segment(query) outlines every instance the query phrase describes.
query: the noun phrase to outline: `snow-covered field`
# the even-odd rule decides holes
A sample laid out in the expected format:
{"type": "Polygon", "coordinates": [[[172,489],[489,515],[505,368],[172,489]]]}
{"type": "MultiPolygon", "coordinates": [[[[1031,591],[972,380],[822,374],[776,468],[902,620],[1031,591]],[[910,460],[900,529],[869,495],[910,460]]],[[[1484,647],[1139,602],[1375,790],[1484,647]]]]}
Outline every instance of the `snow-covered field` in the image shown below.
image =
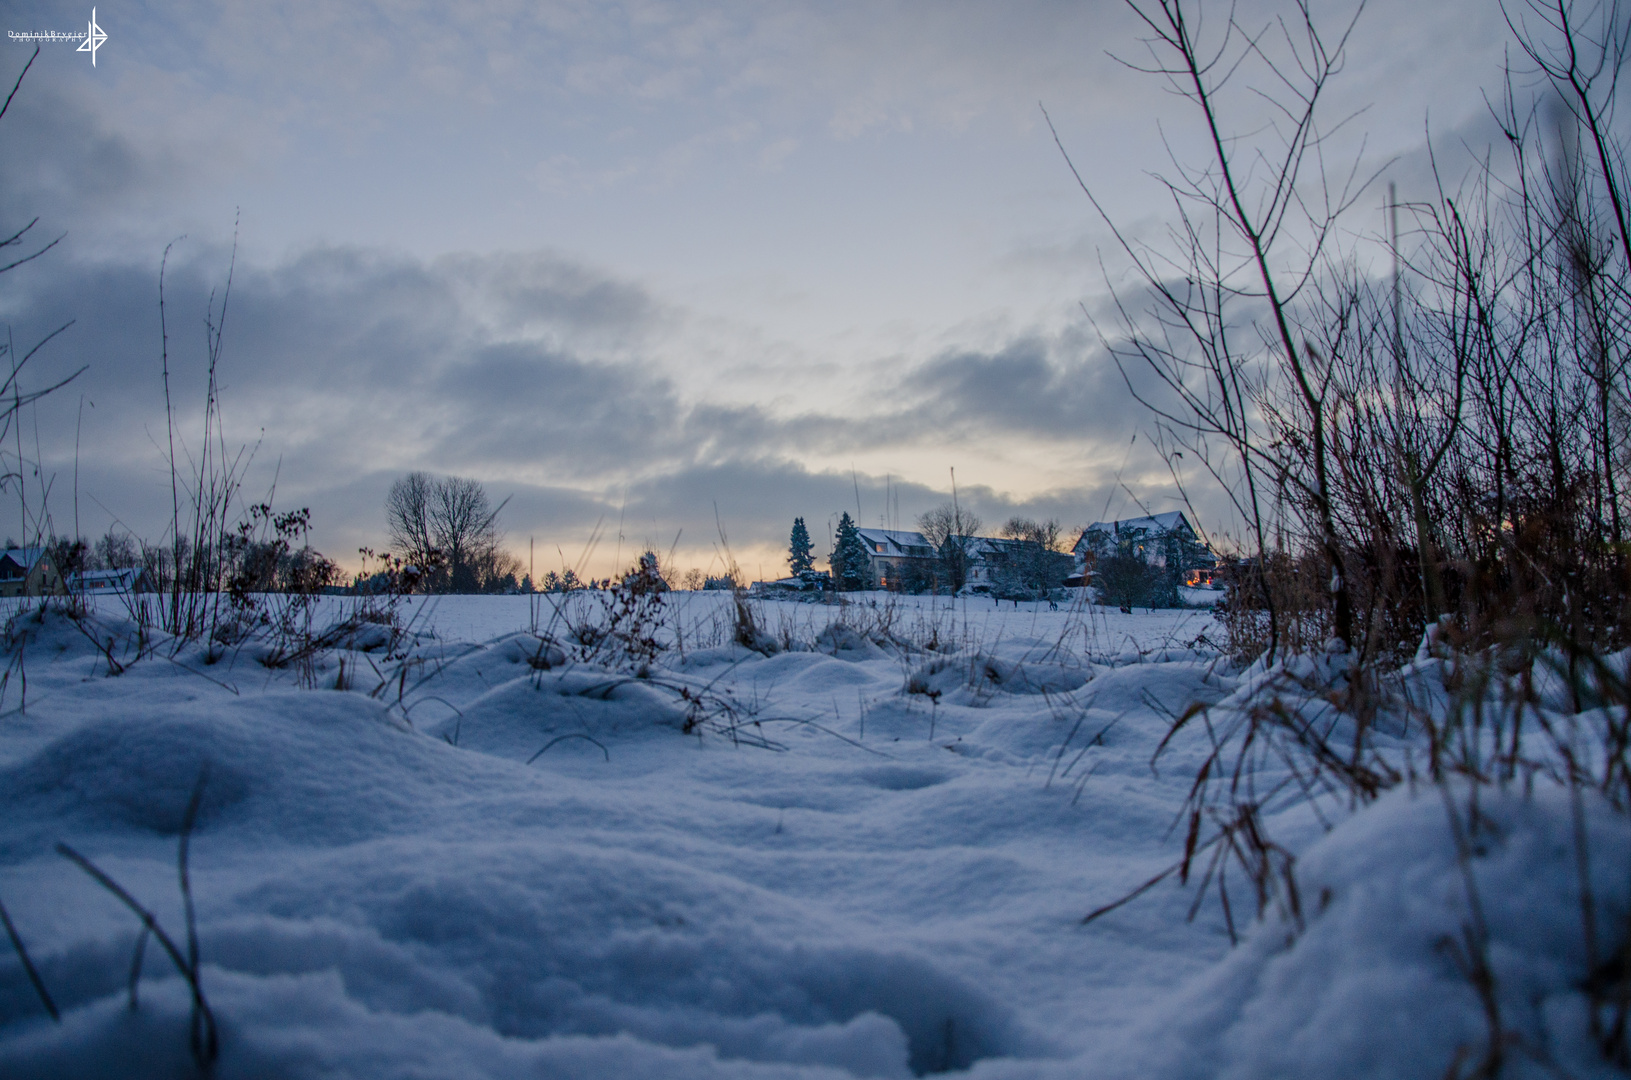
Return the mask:
{"type": "MultiPolygon", "coordinates": [[[[1487,1035],[1484,1009],[1453,948],[1471,919],[1467,882],[1437,788],[1401,786],[1353,816],[1328,800],[1323,821],[1300,799],[1269,806],[1275,836],[1295,851],[1305,927],[1273,913],[1257,922],[1249,884],[1236,877],[1232,914],[1243,943],[1231,947],[1221,903],[1172,878],[1091,925],[1081,919],[1175,863],[1184,833],[1171,830],[1208,744],[1196,723],[1150,764],[1174,717],[1196,702],[1227,708],[1275,686],[1317,698],[1320,666],[1275,674],[1232,672],[1207,641],[1218,634],[1207,614],[874,597],[846,608],[775,601],[755,605],[771,656],[735,645],[729,594],[672,594],[665,604],[660,653],[638,678],[635,663],[577,662],[535,637],[591,619],[593,596],[563,614],[538,597],[439,598],[403,610],[414,636],[392,656],[366,635],[307,663],[268,668],[259,649],[158,651],[112,676],[106,654],[62,615],[15,621],[0,729],[0,896],[62,1018],[52,1022],[14,950],[0,958],[0,1074],[10,1077],[171,1077],[191,1074],[188,988],[158,942],[147,942],[135,1011],[127,992],[140,923],[128,908],[54,847],[65,842],[130,892],[187,952],[177,841],[191,792],[208,768],[189,858],[203,991],[219,1028],[218,1077],[902,1077],[964,1069],[980,1077],[1444,1076],[1457,1059],[1470,1071],[1487,1035]]],[[[1513,1043],[1512,1075],[1611,1075],[1588,1039],[1578,864],[1568,800],[1543,786],[1486,801],[1487,840],[1471,866],[1513,1043]]],[[[1583,808],[1604,951],[1624,936],[1631,846],[1623,821],[1589,800],[1583,808]]],[[[1439,669],[1426,660],[1413,675],[1430,696],[1439,669]]],[[[99,616],[103,638],[123,625],[113,604],[99,616]]]]}

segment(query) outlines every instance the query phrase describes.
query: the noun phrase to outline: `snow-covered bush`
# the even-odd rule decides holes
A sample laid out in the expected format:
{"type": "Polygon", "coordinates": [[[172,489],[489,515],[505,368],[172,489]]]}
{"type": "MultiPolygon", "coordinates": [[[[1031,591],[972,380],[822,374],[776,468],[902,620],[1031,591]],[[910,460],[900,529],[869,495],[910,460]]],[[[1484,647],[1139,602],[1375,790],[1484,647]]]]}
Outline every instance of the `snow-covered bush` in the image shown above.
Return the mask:
{"type": "MultiPolygon", "coordinates": [[[[1403,789],[1424,803],[1410,814],[1435,820],[1430,860],[1458,891],[1464,919],[1429,942],[1482,1003],[1476,1039],[1462,1033],[1452,1076],[1493,1076],[1555,1066],[1559,1058],[1630,1068],[1631,892],[1604,865],[1624,867],[1631,830],[1631,651],[1606,656],[1559,640],[1518,637],[1476,652],[1452,650],[1440,626],[1426,634],[1414,660],[1401,669],[1362,663],[1340,649],[1252,664],[1228,697],[1193,704],[1173,719],[1152,760],[1192,778],[1182,812],[1182,855],[1133,891],[1089,913],[1091,923],[1171,877],[1195,887],[1191,918],[1211,891],[1233,941],[1257,918],[1298,939],[1324,914],[1334,888],[1308,872],[1290,835],[1310,819],[1327,827],[1403,789]],[[1524,877],[1557,895],[1545,902],[1546,932],[1568,940],[1568,949],[1546,960],[1545,994],[1563,994],[1570,1004],[1540,1007],[1535,972],[1510,956],[1523,920],[1514,918],[1510,881],[1524,877]],[[1579,1047],[1587,1033],[1596,1056],[1579,1047]]],[[[1366,822],[1394,820],[1368,808],[1366,822]]]]}

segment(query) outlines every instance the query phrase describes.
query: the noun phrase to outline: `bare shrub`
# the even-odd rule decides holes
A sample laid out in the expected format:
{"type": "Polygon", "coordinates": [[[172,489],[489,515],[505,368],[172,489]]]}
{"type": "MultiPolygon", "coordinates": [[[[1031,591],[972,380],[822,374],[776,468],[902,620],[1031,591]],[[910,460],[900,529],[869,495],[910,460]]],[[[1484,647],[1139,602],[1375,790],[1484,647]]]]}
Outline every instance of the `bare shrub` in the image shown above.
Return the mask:
{"type": "Polygon", "coordinates": [[[647,553],[609,589],[590,591],[593,602],[574,606],[571,595],[554,603],[552,624],[540,633],[541,642],[556,644],[554,625],[564,628],[558,642],[572,662],[596,664],[642,677],[649,676],[654,661],[666,649],[668,584],[662,577],[656,557],[647,553]]]}
{"type": "MultiPolygon", "coordinates": [[[[1205,466],[1244,523],[1245,549],[1224,571],[1229,595],[1221,615],[1235,659],[1252,665],[1236,698],[1174,716],[1166,743],[1201,739],[1202,756],[1184,812],[1184,853],[1173,865],[1091,919],[1173,875],[1215,889],[1232,933],[1237,923],[1228,880],[1244,881],[1259,913],[1275,908],[1294,925],[1305,916],[1290,851],[1266,830],[1275,808],[1349,809],[1408,779],[1433,785],[1445,803],[1467,884],[1468,924],[1442,947],[1485,1003],[1488,1045],[1451,1063],[1449,1075],[1496,1076],[1521,1045],[1503,1022],[1471,865],[1488,793],[1551,782],[1581,803],[1588,793],[1631,815],[1631,699],[1619,650],[1631,643],[1631,520],[1624,505],[1631,433],[1631,198],[1613,110],[1631,39],[1619,5],[1516,0],[1503,8],[1528,70],[1511,69],[1491,108],[1512,160],[1499,170],[1482,161],[1458,190],[1438,184],[1426,202],[1388,202],[1393,275],[1380,281],[1359,271],[1355,254],[1337,250],[1338,222],[1365,187],[1354,174],[1325,172],[1323,99],[1342,62],[1351,17],[1322,26],[1306,0],[1264,29],[1240,25],[1234,11],[1203,23],[1198,2],[1127,0],[1149,33],[1147,70],[1167,81],[1203,124],[1205,149],[1162,179],[1177,207],[1172,247],[1156,252],[1117,234],[1154,303],[1145,311],[1117,302],[1121,333],[1107,343],[1154,417],[1158,441],[1205,466]],[[1155,376],[1161,394],[1141,393],[1132,369],[1155,376]],[[1396,226],[1401,210],[1413,224],[1407,244],[1396,226]],[[1272,116],[1249,115],[1253,93],[1272,116]]],[[[1606,1060],[1626,1068],[1631,925],[1600,926],[1585,873],[1580,876],[1592,1032],[1606,1060]]],[[[1591,857],[1582,825],[1575,857],[1591,857]]]]}
{"type": "Polygon", "coordinates": [[[1215,618],[1222,624],[1233,658],[1242,665],[1267,654],[1272,640],[1270,613],[1275,613],[1280,644],[1289,655],[1319,651],[1331,636],[1330,610],[1323,586],[1329,575],[1318,554],[1295,557],[1283,551],[1273,551],[1261,559],[1230,560],[1221,567],[1219,577],[1227,592],[1227,600],[1214,611],[1215,618]]]}

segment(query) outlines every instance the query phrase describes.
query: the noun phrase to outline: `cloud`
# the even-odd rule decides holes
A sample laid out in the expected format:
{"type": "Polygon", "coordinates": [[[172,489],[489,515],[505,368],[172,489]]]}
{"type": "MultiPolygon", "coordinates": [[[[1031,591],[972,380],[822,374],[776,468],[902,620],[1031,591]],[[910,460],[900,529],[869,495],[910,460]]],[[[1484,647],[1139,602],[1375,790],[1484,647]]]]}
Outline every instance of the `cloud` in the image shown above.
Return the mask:
{"type": "MultiPolygon", "coordinates": [[[[0,279],[0,316],[25,345],[69,318],[76,324],[43,352],[36,380],[89,365],[86,376],[39,407],[39,458],[57,479],[52,502],[59,527],[67,520],[66,479],[77,465],[82,531],[101,531],[110,515],[139,533],[157,537],[170,514],[165,452],[172,419],[184,457],[197,452],[207,374],[205,319],[226,320],[218,370],[225,447],[259,446],[244,489],[258,497],[276,478],[278,502],[317,510],[318,541],[343,554],[382,536],[381,501],[391,479],[410,469],[475,476],[514,500],[506,513],[513,535],[582,538],[615,512],[667,544],[680,528],[705,550],[713,543],[715,506],[744,551],[770,543],[795,513],[819,519],[853,504],[858,488],[867,514],[907,525],[942,496],[927,485],[895,479],[886,481],[819,463],[838,455],[934,454],[980,437],[1054,440],[1065,454],[1100,445],[1104,424],[1126,414],[1120,379],[1077,335],[1024,335],[995,351],[953,350],[930,358],[902,378],[899,365],[880,369],[855,395],[874,404],[860,414],[812,408],[797,412],[688,399],[656,357],[686,325],[686,315],[638,286],[550,252],[450,256],[426,261],[374,250],[325,246],[268,267],[239,261],[226,294],[230,249],[182,244],[172,250],[164,281],[171,410],[166,413],[158,300],[158,261],[40,259],[0,279]]],[[[999,513],[1048,501],[972,488],[968,498],[999,513]]]]}
{"type": "Polygon", "coordinates": [[[985,430],[1040,437],[1089,439],[1105,432],[1119,433],[1125,426],[1129,401],[1125,383],[1111,358],[1077,331],[1069,330],[1050,339],[1038,336],[1022,337],[993,352],[954,351],[941,354],[912,373],[909,384],[922,395],[918,413],[934,418],[933,422],[965,425],[985,430]]]}
{"type": "MultiPolygon", "coordinates": [[[[37,215],[42,221],[41,229],[56,237],[72,222],[89,227],[105,227],[140,206],[143,191],[186,189],[180,163],[141,145],[111,127],[109,118],[100,113],[92,94],[42,70],[31,70],[26,80],[27,92],[17,94],[0,125],[0,205],[12,230],[37,215]]],[[[1,93],[9,92],[27,57],[8,52],[4,58],[15,61],[0,67],[1,93]]]]}
{"type": "MultiPolygon", "coordinates": [[[[203,327],[212,291],[218,320],[225,301],[225,342],[219,372],[227,414],[238,428],[265,429],[293,447],[314,446],[329,460],[352,465],[380,455],[430,467],[480,462],[496,440],[515,439],[517,453],[547,462],[579,460],[578,473],[594,473],[595,442],[613,444],[615,457],[634,450],[622,432],[637,431],[641,448],[663,441],[661,417],[676,411],[672,388],[625,360],[594,360],[597,352],[625,350],[658,322],[653,305],[639,291],[550,256],[445,259],[430,263],[357,249],[318,249],[272,269],[238,265],[228,300],[224,288],[230,256],[220,249],[176,250],[164,279],[172,374],[182,424],[193,424],[206,362],[203,327]]],[[[70,317],[79,322],[56,350],[59,364],[93,366],[82,392],[147,411],[159,390],[158,266],[41,261],[14,275],[0,308],[24,340],[70,317]]]]}

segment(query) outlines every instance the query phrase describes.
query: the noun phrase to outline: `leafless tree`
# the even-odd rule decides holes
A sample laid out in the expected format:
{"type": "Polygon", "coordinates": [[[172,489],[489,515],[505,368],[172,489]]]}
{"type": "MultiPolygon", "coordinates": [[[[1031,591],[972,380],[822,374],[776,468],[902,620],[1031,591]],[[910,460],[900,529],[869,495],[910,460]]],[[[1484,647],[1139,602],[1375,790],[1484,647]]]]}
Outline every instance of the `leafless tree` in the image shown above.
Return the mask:
{"type": "Polygon", "coordinates": [[[503,506],[493,507],[481,483],[470,478],[448,477],[433,484],[429,515],[432,539],[446,557],[450,588],[456,592],[477,592],[486,585],[487,573],[498,550],[497,517],[503,506]]]}
{"type": "MultiPolygon", "coordinates": [[[[31,507],[24,483],[28,470],[25,466],[20,415],[25,408],[75,379],[87,369],[83,366],[67,376],[43,386],[25,389],[23,383],[24,370],[49,342],[73,325],[72,319],[50,332],[20,355],[8,330],[0,346],[0,356],[10,360],[0,376],[0,489],[10,485],[17,491],[25,535],[33,542],[45,541],[52,532],[44,492],[37,508],[31,507]],[[8,439],[14,443],[9,453],[3,448],[8,439]]],[[[0,227],[0,275],[13,270],[49,251],[61,241],[61,236],[41,244],[33,231],[40,218],[35,217],[19,228],[0,227]]],[[[0,107],[0,120],[4,117],[40,51],[36,46],[0,107]]]]}
{"type": "Polygon", "coordinates": [[[1027,541],[1038,545],[1043,551],[1061,552],[1062,536],[1061,525],[1057,519],[1051,519],[1041,522],[1015,515],[1005,522],[998,534],[1005,538],[1027,541]]]}
{"type": "Polygon", "coordinates": [[[1330,447],[1331,365],[1300,333],[1298,303],[1327,267],[1336,221],[1366,187],[1354,174],[1334,177],[1326,171],[1323,144],[1342,124],[1324,125],[1322,102],[1330,80],[1342,69],[1345,46],[1364,2],[1329,32],[1316,22],[1310,0],[1294,0],[1288,15],[1260,27],[1244,27],[1232,7],[1221,18],[1203,19],[1205,5],[1191,0],[1126,0],[1147,31],[1148,61],[1127,66],[1163,78],[1174,93],[1191,104],[1203,126],[1206,152],[1200,161],[1185,160],[1169,145],[1174,172],[1161,178],[1177,212],[1171,253],[1162,254],[1134,243],[1081,184],[1156,298],[1154,311],[1133,312],[1117,297],[1124,332],[1111,346],[1134,394],[1155,412],[1164,431],[1220,479],[1252,533],[1260,566],[1268,550],[1276,495],[1322,552],[1328,566],[1334,636],[1347,643],[1354,638],[1351,598],[1336,515],[1330,447]],[[1249,135],[1236,131],[1223,106],[1227,92],[1248,91],[1269,116],[1249,135]],[[1127,366],[1142,366],[1155,375],[1169,396],[1161,400],[1140,391],[1127,366]]]}
{"type": "Polygon", "coordinates": [[[1016,599],[1031,598],[1046,598],[1063,585],[1072,568],[1072,559],[1062,551],[1063,541],[1059,521],[1052,519],[1040,522],[1019,516],[1010,518],[998,532],[1006,542],[997,554],[993,577],[997,593],[1016,599]]]}
{"type": "Polygon", "coordinates": [[[971,568],[973,543],[982,524],[980,518],[953,501],[925,513],[918,519],[919,530],[935,549],[945,576],[945,583],[955,592],[966,583],[971,568]]]}
{"type": "Polygon", "coordinates": [[[1498,636],[1516,617],[1593,648],[1631,640],[1631,509],[1624,505],[1631,472],[1631,190],[1614,113],[1620,76],[1631,53],[1631,14],[1619,0],[1506,0],[1503,10],[1520,48],[1492,109],[1512,159],[1497,169],[1486,155],[1459,186],[1446,185],[1433,158],[1436,188],[1424,202],[1387,201],[1393,274],[1371,275],[1336,240],[1336,224],[1367,186],[1355,171],[1328,172],[1330,125],[1320,115],[1354,20],[1316,26],[1311,0],[1288,0],[1286,17],[1252,27],[1193,0],[1127,0],[1148,32],[1145,71],[1163,79],[1190,107],[1202,154],[1169,144],[1174,224],[1165,245],[1140,244],[1116,231],[1150,302],[1123,290],[1115,299],[1121,326],[1102,332],[1134,392],[1154,413],[1158,437],[1211,470],[1243,519],[1254,557],[1234,565],[1236,582],[1267,619],[1266,648],[1305,648],[1333,635],[1366,656],[1410,653],[1424,624],[1449,614],[1464,634],[1498,636]],[[1412,219],[1408,241],[1398,235],[1399,212],[1412,219]],[[1273,567],[1290,568],[1286,582],[1268,581],[1273,567]]]}
{"type": "Polygon", "coordinates": [[[387,520],[392,541],[409,560],[427,568],[426,587],[457,592],[484,592],[515,573],[519,565],[500,548],[497,518],[507,500],[493,507],[483,485],[474,479],[459,477],[435,477],[416,471],[394,483],[386,499],[387,520]]]}
{"type": "Polygon", "coordinates": [[[386,498],[387,523],[391,542],[404,559],[412,563],[423,564],[436,544],[431,539],[431,511],[433,480],[427,473],[415,471],[394,482],[386,498]]]}
{"type": "Polygon", "coordinates": [[[127,533],[122,533],[110,528],[106,534],[95,542],[94,553],[97,569],[123,569],[141,565],[140,553],[135,539],[127,533]]]}

